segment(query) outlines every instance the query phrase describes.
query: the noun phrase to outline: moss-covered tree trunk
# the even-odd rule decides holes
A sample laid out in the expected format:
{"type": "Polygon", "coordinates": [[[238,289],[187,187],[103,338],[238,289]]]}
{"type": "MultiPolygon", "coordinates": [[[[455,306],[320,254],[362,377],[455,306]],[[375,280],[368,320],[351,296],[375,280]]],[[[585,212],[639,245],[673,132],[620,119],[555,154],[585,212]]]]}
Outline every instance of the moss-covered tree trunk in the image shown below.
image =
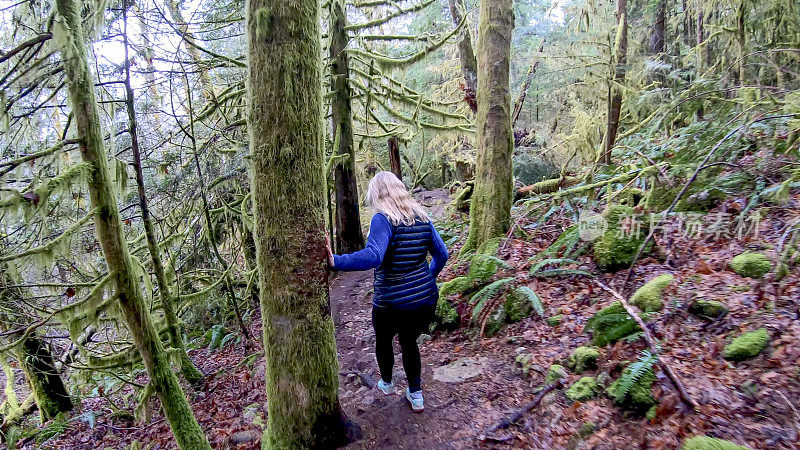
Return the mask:
{"type": "Polygon", "coordinates": [[[178,0],[167,0],[166,6],[176,26],[184,41],[186,50],[196,67],[199,73],[199,78],[203,91],[204,100],[216,102],[214,88],[210,73],[203,65],[199,50],[196,45],[196,37],[189,27],[181,12],[178,0]]]}
{"type": "Polygon", "coordinates": [[[33,333],[21,342],[16,351],[21,367],[29,384],[43,423],[53,418],[60,412],[66,412],[73,409],[73,404],[64,384],[60,373],[56,368],[52,355],[49,349],[37,334],[33,333]]]}
{"type": "Polygon", "coordinates": [[[512,170],[513,136],[511,125],[511,106],[509,86],[510,45],[514,19],[511,0],[500,0],[496,2],[481,2],[479,24],[477,50],[478,74],[478,106],[476,118],[477,136],[477,147],[475,185],[470,207],[470,226],[469,235],[462,252],[473,250],[490,238],[502,235],[508,230],[512,200],[513,174],[512,170]]]}
{"type": "Polygon", "coordinates": [[[125,78],[124,82],[126,93],[125,103],[129,121],[129,131],[131,138],[131,147],[133,155],[133,164],[142,219],[148,250],[150,255],[157,284],[161,303],[171,347],[179,351],[181,370],[188,382],[195,384],[203,378],[203,374],[197,369],[188,356],[181,332],[180,326],[170,293],[164,269],[156,239],[145,190],[144,178],[141,163],[141,154],[138,136],[138,127],[134,102],[134,95],[130,79],[130,64],[127,31],[127,8],[123,8],[124,19],[123,30],[125,61],[124,66],[125,78]]]}
{"type": "Polygon", "coordinates": [[[0,270],[2,277],[0,288],[0,307],[4,312],[0,318],[0,331],[7,335],[7,339],[12,342],[22,339],[20,343],[15,346],[13,351],[28,382],[43,423],[53,418],[60,412],[66,412],[73,409],[73,404],[64,384],[59,371],[57,370],[50,350],[34,329],[26,336],[22,336],[25,329],[20,318],[21,314],[20,301],[23,294],[19,289],[9,288],[19,277],[7,267],[3,266],[0,270]]]}
{"type": "Polygon", "coordinates": [[[616,141],[617,133],[619,126],[623,92],[622,87],[625,79],[627,46],[627,0],[617,0],[616,7],[617,28],[615,37],[614,56],[613,60],[614,64],[613,75],[609,90],[610,92],[608,106],[606,134],[604,139],[605,145],[602,157],[602,162],[608,165],[611,161],[611,153],[616,141]]]}
{"type": "Polygon", "coordinates": [[[254,233],[256,243],[266,367],[265,375],[268,404],[268,421],[262,442],[263,448],[332,448],[346,443],[346,424],[338,399],[338,367],[334,329],[328,297],[324,222],[325,196],[321,83],[321,55],[318,0],[249,0],[246,7],[246,26],[248,42],[248,82],[249,98],[247,116],[252,162],[252,195],[254,203],[254,233]]]}
{"type": "Polygon", "coordinates": [[[61,50],[73,114],[78,135],[81,139],[80,150],[83,160],[91,165],[88,187],[92,204],[95,209],[95,227],[105,258],[116,296],[135,344],[140,353],[150,379],[150,383],[161,402],[165,415],[180,448],[187,450],[211,448],[191,409],[174,373],[171,369],[168,355],[164,349],[149,314],[124,233],[108,163],[94,89],[94,81],[88,67],[87,53],[81,21],[81,8],[76,0],[57,0],[56,5],[59,14],[57,32],[65,34],[56,40],[63,43],[61,50]]]}
{"type": "Polygon", "coordinates": [[[351,93],[348,79],[349,75],[349,63],[346,48],[348,44],[348,36],[345,28],[346,24],[345,4],[344,0],[332,0],[330,8],[330,19],[329,28],[331,36],[329,54],[331,65],[331,88],[333,95],[331,102],[332,122],[332,130],[335,142],[338,133],[338,147],[334,150],[335,154],[345,158],[335,165],[334,172],[335,206],[336,204],[335,248],[338,253],[349,253],[362,249],[364,245],[364,239],[361,227],[355,168],[355,151],[353,139],[353,124],[351,108],[351,93]]]}
{"type": "MultiPolygon", "coordinates": [[[[471,100],[476,96],[478,65],[473,48],[470,33],[470,27],[466,26],[463,31],[462,37],[458,44],[460,62],[463,76],[465,80],[465,87],[464,85],[465,96],[473,112],[476,112],[476,102],[471,100]]],[[[452,21],[455,26],[459,26],[463,19],[462,15],[465,11],[464,0],[448,0],[452,21]]]]}
{"type": "Polygon", "coordinates": [[[655,7],[656,8],[654,20],[649,42],[649,49],[652,54],[658,55],[664,52],[666,28],[665,26],[666,22],[665,18],[666,8],[666,0],[658,0],[655,7]]]}

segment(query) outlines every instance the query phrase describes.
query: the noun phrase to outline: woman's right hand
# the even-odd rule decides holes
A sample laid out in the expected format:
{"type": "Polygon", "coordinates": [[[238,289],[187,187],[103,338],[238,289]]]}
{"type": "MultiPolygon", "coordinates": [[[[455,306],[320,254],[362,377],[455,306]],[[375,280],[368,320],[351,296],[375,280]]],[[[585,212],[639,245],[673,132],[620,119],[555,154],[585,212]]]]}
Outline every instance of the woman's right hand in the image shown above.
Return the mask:
{"type": "Polygon", "coordinates": [[[334,267],[334,262],[333,253],[331,248],[331,244],[329,236],[328,237],[326,233],[326,248],[328,260],[328,263],[330,267],[334,267]]]}

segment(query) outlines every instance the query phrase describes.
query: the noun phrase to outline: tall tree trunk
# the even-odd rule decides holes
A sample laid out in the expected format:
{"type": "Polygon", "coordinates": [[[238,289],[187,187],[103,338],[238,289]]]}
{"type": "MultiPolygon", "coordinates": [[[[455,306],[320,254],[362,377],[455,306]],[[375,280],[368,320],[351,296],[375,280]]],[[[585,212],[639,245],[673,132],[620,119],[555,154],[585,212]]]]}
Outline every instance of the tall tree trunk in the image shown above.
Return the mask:
{"type": "MultiPolygon", "coordinates": [[[[696,43],[697,47],[704,46],[697,49],[696,76],[701,77],[705,70],[705,54],[708,50],[707,44],[704,44],[705,37],[704,36],[704,15],[702,9],[702,5],[698,5],[696,24],[696,43]]],[[[704,109],[702,101],[696,112],[698,120],[703,120],[704,114],[704,109]]]]}
{"type": "Polygon", "coordinates": [[[657,55],[664,52],[665,38],[665,20],[666,0],[659,0],[656,6],[656,14],[655,19],[650,37],[649,45],[649,49],[652,54],[657,55]]]}
{"type": "Polygon", "coordinates": [[[200,53],[195,44],[197,40],[194,34],[189,28],[188,24],[183,17],[178,0],[167,0],[166,5],[175,24],[184,42],[186,50],[198,70],[200,82],[203,90],[203,96],[206,101],[211,101],[216,102],[214,87],[208,69],[202,66],[202,61],[200,53]]]}
{"type": "MultiPolygon", "coordinates": [[[[477,93],[477,84],[478,64],[473,50],[469,27],[465,26],[463,31],[462,38],[458,45],[460,59],[463,76],[465,80],[464,90],[466,99],[473,112],[477,111],[476,101],[475,100],[477,93]]],[[[452,20],[455,26],[459,26],[463,20],[462,13],[466,11],[463,0],[448,0],[452,20]]]]}
{"type": "Polygon", "coordinates": [[[252,194],[254,205],[254,232],[256,244],[266,368],[265,372],[268,403],[268,421],[262,441],[263,448],[334,448],[348,442],[347,423],[338,399],[338,367],[334,329],[328,294],[324,223],[325,197],[321,79],[319,5],[318,0],[248,0],[246,8],[246,30],[248,41],[248,83],[249,97],[247,117],[252,163],[252,194]]]}
{"type": "Polygon", "coordinates": [[[198,382],[202,379],[203,375],[189,359],[181,333],[180,326],[173,304],[160,254],[156,240],[147,200],[141,163],[141,154],[138,136],[138,130],[134,100],[134,94],[130,80],[130,65],[127,29],[127,8],[123,8],[123,39],[125,58],[124,64],[126,97],[125,101],[129,122],[129,131],[131,138],[131,147],[133,155],[133,164],[139,199],[140,210],[148,248],[159,292],[160,299],[164,313],[170,345],[179,352],[181,369],[187,381],[193,384],[198,382]]]}
{"type": "Polygon", "coordinates": [[[107,264],[113,287],[134,342],[141,355],[150,379],[150,383],[161,402],[165,415],[180,448],[187,450],[211,448],[190,407],[176,376],[171,369],[168,356],[163,347],[155,327],[149,315],[147,306],[138,281],[124,234],[108,164],[94,88],[94,83],[88,67],[87,53],[81,21],[81,9],[76,0],[57,0],[56,4],[66,35],[63,39],[64,45],[61,50],[70,98],[78,134],[81,139],[80,148],[83,160],[91,165],[88,187],[95,214],[95,227],[107,264]]]}
{"type": "Polygon", "coordinates": [[[608,108],[608,114],[605,141],[605,146],[602,159],[602,163],[609,164],[611,161],[611,153],[616,141],[617,131],[618,131],[623,95],[622,86],[625,80],[626,64],[627,42],[627,0],[617,0],[616,10],[617,28],[615,42],[615,49],[613,81],[610,85],[610,94],[608,108]]]}
{"type": "Polygon", "coordinates": [[[388,149],[390,161],[390,168],[391,172],[395,174],[398,179],[402,180],[401,155],[400,156],[399,141],[396,136],[393,136],[388,139],[388,149]]]}
{"type": "MultiPolygon", "coordinates": [[[[527,72],[517,100],[514,105],[512,116],[512,128],[513,130],[522,110],[522,108],[532,81],[540,62],[540,58],[533,58],[527,72]]],[[[543,52],[544,40],[543,40],[539,48],[539,53],[543,52]]]]}
{"type": "Polygon", "coordinates": [[[480,3],[479,27],[477,48],[478,60],[478,108],[476,117],[477,135],[477,149],[475,185],[470,207],[470,224],[469,235],[462,252],[466,252],[476,248],[490,238],[503,235],[508,229],[510,222],[510,211],[512,199],[513,173],[512,169],[513,137],[511,126],[511,107],[509,81],[510,47],[514,18],[511,0],[499,0],[493,3],[486,1],[480,3]]]}
{"type": "MultiPolygon", "coordinates": [[[[64,384],[60,373],[57,369],[50,350],[34,329],[14,349],[14,353],[29,385],[37,407],[40,412],[41,423],[43,423],[53,418],[60,412],[66,412],[73,409],[73,404],[64,384]]],[[[0,267],[2,275],[0,290],[0,307],[4,312],[0,321],[0,330],[7,334],[10,341],[15,341],[22,337],[23,331],[16,333],[9,330],[23,330],[19,319],[21,311],[19,307],[22,294],[19,289],[9,288],[19,277],[7,267],[0,267]]]]}
{"type": "Polygon", "coordinates": [[[337,162],[334,169],[334,181],[336,212],[336,224],[335,245],[337,253],[350,253],[364,248],[364,239],[361,227],[357,186],[355,172],[355,150],[353,140],[353,122],[352,118],[349,79],[349,64],[346,48],[349,42],[346,28],[345,0],[332,0],[330,11],[330,31],[331,89],[334,95],[331,102],[332,116],[332,128],[334,143],[338,132],[338,148],[334,150],[336,155],[346,155],[345,159],[337,162]]]}

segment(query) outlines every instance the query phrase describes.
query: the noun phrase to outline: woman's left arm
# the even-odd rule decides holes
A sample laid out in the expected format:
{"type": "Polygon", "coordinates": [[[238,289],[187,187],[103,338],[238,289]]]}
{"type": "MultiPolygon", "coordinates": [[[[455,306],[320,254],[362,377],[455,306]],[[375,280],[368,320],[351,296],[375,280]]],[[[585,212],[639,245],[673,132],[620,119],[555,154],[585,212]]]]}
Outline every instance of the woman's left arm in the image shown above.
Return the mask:
{"type": "Polygon", "coordinates": [[[377,267],[381,264],[390,240],[392,234],[391,227],[386,217],[381,214],[375,214],[372,219],[366,247],[359,251],[353,253],[340,255],[333,255],[333,263],[332,267],[337,270],[352,271],[368,270],[377,267]]]}
{"type": "Polygon", "coordinates": [[[449,255],[448,251],[441,237],[431,221],[432,245],[429,251],[432,256],[432,261],[429,268],[432,275],[435,279],[444,267],[448,259],[449,255]]]}

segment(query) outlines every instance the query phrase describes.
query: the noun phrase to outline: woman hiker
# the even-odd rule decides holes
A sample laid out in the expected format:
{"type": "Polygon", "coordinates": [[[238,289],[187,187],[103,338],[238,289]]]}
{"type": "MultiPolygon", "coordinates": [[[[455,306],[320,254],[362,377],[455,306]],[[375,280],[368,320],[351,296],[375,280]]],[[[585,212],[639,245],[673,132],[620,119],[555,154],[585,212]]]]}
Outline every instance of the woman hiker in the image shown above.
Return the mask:
{"type": "Polygon", "coordinates": [[[376,387],[388,396],[395,393],[392,377],[392,369],[394,364],[393,339],[397,334],[402,353],[403,365],[408,383],[405,395],[415,413],[424,411],[421,381],[421,363],[417,339],[427,329],[433,318],[438,296],[436,278],[448,259],[448,251],[441,238],[422,206],[412,197],[401,181],[391,172],[383,171],[376,174],[369,182],[366,202],[376,211],[371,221],[367,244],[364,249],[350,254],[334,255],[328,245],[329,265],[336,270],[351,271],[374,269],[374,294],[372,302],[372,318],[376,341],[376,357],[381,377],[376,387]],[[432,256],[431,264],[426,263],[428,253],[432,256]]]}

